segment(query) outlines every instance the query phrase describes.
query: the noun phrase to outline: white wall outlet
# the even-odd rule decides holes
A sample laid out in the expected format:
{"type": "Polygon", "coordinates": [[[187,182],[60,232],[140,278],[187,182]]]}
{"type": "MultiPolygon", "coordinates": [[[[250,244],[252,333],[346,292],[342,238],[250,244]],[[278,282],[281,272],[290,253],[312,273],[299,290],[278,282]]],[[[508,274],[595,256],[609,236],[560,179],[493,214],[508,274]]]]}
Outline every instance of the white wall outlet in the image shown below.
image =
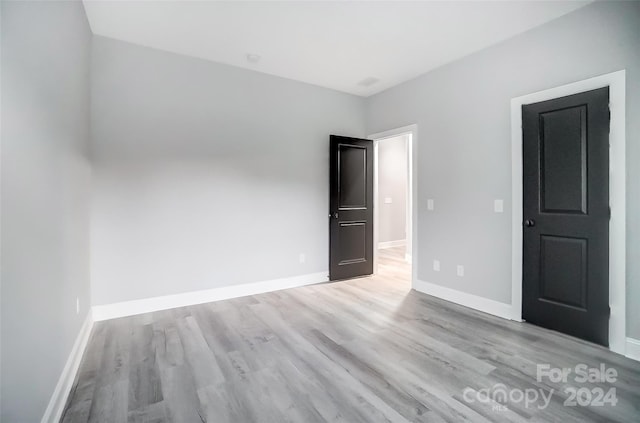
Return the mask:
{"type": "Polygon", "coordinates": [[[390,197],[385,197],[384,199],[384,203],[387,204],[391,204],[392,202],[392,198],[390,197]]]}
{"type": "Polygon", "coordinates": [[[503,213],[504,211],[504,201],[501,199],[495,199],[494,202],[494,211],[497,213],[503,213]]]}
{"type": "Polygon", "coordinates": [[[427,199],[427,208],[428,210],[433,211],[434,209],[434,200],[432,199],[427,199]]]}
{"type": "Polygon", "coordinates": [[[299,262],[300,264],[304,264],[306,261],[306,255],[304,253],[300,253],[299,256],[299,262]]]}
{"type": "Polygon", "coordinates": [[[456,271],[457,275],[457,276],[462,277],[464,276],[464,266],[462,265],[457,265],[456,271]]]}
{"type": "Polygon", "coordinates": [[[76,314],[79,314],[80,312],[80,301],[78,297],[76,299],[76,314]]]}
{"type": "Polygon", "coordinates": [[[438,260],[434,260],[433,263],[433,270],[436,271],[440,271],[440,261],[438,260]]]}

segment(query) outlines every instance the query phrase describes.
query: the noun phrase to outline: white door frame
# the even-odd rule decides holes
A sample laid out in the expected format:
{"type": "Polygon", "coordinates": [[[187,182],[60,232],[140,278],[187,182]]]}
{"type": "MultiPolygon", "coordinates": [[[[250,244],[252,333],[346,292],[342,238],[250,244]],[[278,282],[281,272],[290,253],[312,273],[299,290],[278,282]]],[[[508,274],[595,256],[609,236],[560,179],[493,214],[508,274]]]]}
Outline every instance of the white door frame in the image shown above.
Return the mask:
{"type": "Polygon", "coordinates": [[[609,324],[609,349],[615,352],[625,355],[626,327],[626,196],[625,145],[625,69],[581,81],[511,99],[512,153],[512,300],[513,320],[522,321],[522,310],[523,212],[522,106],[608,86],[610,90],[610,153],[609,174],[611,218],[609,228],[609,299],[611,312],[609,324]]]}
{"type": "Polygon", "coordinates": [[[377,273],[378,257],[378,210],[377,206],[378,202],[378,144],[381,140],[397,137],[403,135],[409,135],[407,142],[408,164],[408,184],[407,211],[410,212],[410,219],[407,219],[407,238],[406,242],[409,259],[412,264],[411,269],[411,281],[413,288],[417,279],[417,260],[413,259],[417,256],[418,247],[417,236],[417,201],[414,200],[417,198],[417,151],[418,129],[416,124],[405,126],[369,135],[368,138],[374,141],[374,232],[373,236],[374,250],[374,273],[377,273]]]}

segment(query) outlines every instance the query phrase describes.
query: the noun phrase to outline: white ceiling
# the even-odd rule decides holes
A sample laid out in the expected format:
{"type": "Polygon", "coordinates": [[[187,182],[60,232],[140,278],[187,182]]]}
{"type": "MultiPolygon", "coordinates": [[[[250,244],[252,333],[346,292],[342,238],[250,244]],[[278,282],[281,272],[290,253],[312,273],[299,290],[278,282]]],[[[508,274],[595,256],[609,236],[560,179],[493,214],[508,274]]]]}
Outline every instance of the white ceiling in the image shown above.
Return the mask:
{"type": "Polygon", "coordinates": [[[349,2],[301,1],[282,2],[266,1],[249,2],[235,1],[123,1],[83,0],[92,31],[96,34],[146,46],[254,70],[363,96],[374,94],[444,64],[501,41],[584,6],[591,1],[507,1],[500,2],[470,1],[465,2],[443,1],[402,2],[398,1],[349,2]],[[370,77],[380,80],[367,87],[358,83],[370,77]],[[247,53],[261,56],[257,64],[247,61],[247,53]]]}

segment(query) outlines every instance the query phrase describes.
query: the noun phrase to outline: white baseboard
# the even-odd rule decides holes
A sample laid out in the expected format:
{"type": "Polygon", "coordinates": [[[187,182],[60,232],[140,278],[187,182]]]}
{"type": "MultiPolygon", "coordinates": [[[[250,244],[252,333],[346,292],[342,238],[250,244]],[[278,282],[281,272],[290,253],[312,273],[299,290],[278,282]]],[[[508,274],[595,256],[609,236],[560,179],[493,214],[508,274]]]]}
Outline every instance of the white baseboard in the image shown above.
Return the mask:
{"type": "Polygon", "coordinates": [[[384,249],[398,247],[407,245],[406,244],[406,239],[402,239],[404,240],[396,240],[392,241],[378,242],[378,249],[384,249]]]}
{"type": "Polygon", "coordinates": [[[640,361],[640,340],[628,337],[626,339],[626,357],[636,360],[640,361]]]}
{"type": "Polygon", "coordinates": [[[93,320],[99,321],[145,313],[174,308],[258,294],[319,283],[328,281],[328,271],[316,273],[245,284],[182,293],[171,295],[93,306],[93,320]]]}
{"type": "Polygon", "coordinates": [[[413,287],[417,291],[451,302],[493,315],[512,320],[513,314],[511,305],[449,288],[432,283],[418,280],[414,282],[413,287]]]}
{"type": "Polygon", "coordinates": [[[93,327],[93,322],[92,313],[90,309],[82,326],[70,353],[48,405],[42,418],[41,423],[58,423],[62,416],[66,402],[70,393],[78,370],[93,327]]]}

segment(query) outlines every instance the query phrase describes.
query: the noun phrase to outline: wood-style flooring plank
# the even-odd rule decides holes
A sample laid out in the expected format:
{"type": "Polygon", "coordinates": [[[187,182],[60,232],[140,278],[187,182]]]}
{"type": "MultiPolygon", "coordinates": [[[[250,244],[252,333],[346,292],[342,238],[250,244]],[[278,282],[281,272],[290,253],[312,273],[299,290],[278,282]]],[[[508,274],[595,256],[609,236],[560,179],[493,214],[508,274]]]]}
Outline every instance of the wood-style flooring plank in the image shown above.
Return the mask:
{"type": "Polygon", "coordinates": [[[104,422],[159,423],[339,422],[345,423],[398,422],[524,422],[529,423],[640,422],[640,364],[587,342],[528,324],[504,320],[410,290],[410,267],[405,263],[403,247],[380,250],[379,274],[371,277],[315,285],[96,323],[61,421],[68,423],[104,422]],[[597,368],[601,363],[619,372],[616,384],[596,383],[585,385],[570,381],[536,380],[538,364],[571,368],[581,363],[597,368]],[[509,390],[537,390],[551,396],[546,409],[520,402],[468,401],[464,392],[478,394],[500,385],[509,390]],[[598,407],[566,407],[567,389],[583,388],[616,388],[617,406],[598,407]]]}

